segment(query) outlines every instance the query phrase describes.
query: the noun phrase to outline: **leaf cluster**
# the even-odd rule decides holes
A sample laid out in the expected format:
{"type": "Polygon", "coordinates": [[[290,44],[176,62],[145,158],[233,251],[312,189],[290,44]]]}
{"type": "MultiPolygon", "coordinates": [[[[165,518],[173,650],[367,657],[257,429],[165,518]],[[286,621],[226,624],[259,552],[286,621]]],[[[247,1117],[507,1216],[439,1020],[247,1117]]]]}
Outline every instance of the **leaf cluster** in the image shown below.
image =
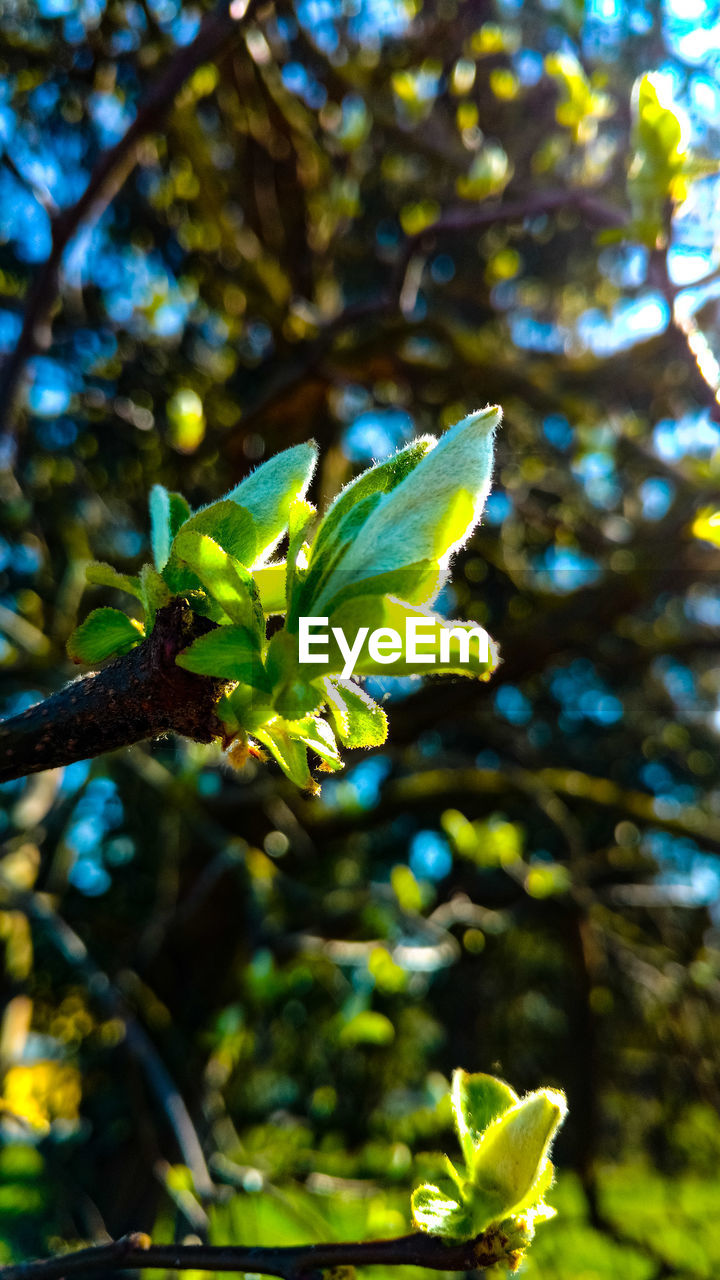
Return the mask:
{"type": "Polygon", "coordinates": [[[536,1225],[554,1216],[554,1211],[543,1199],[552,1182],[554,1170],[547,1154],[551,1143],[568,1110],[563,1092],[543,1088],[520,1099],[513,1089],[502,1080],[483,1073],[469,1074],[459,1069],[453,1073],[452,1104],[455,1123],[465,1163],[459,1170],[446,1156],[446,1167],[453,1186],[448,1192],[428,1183],[415,1189],[412,1198],[413,1221],[423,1231],[454,1239],[469,1239],[497,1227],[507,1239],[513,1267],[519,1264],[523,1249],[531,1242],[536,1225]]]}
{"type": "MultiPolygon", "coordinates": [[[[158,610],[178,596],[214,625],[179,654],[176,662],[188,671],[226,683],[217,709],[235,763],[259,745],[271,753],[288,776],[302,789],[317,790],[307,759],[310,749],[327,772],[342,768],[339,743],[349,748],[378,746],[387,738],[387,715],[359,684],[342,677],[344,662],[334,630],[353,636],[361,627],[403,630],[409,617],[436,620],[435,650],[417,661],[405,655],[394,666],[392,675],[420,675],[438,655],[440,630],[461,631],[472,623],[449,623],[430,608],[447,576],[449,560],[476,527],[489,491],[492,470],[493,438],[501,411],[491,408],[470,415],[440,438],[421,437],[361,474],[341,492],[320,521],[306,495],[317,462],[314,443],[301,444],[272,457],[221,499],[193,513],[185,498],[156,484],[150,495],[152,563],[144,564],[137,576],[120,575],[108,564],[89,565],[88,581],[134,595],[144,613],[142,622],[109,606],[93,611],[70,638],[69,653],[78,662],[94,663],[129,652],[152,632],[158,610]],[[334,632],[326,659],[309,668],[298,659],[298,630],[301,617],[323,617],[334,632]],[[279,543],[287,535],[286,559],[272,559],[279,543]],[[282,615],[282,625],[269,637],[267,619],[282,615]]],[[[457,634],[450,634],[446,654],[433,665],[433,672],[488,678],[497,659],[493,649],[488,660],[462,652],[457,634]]],[[[358,675],[387,675],[385,664],[364,653],[357,664],[358,675]]]]}

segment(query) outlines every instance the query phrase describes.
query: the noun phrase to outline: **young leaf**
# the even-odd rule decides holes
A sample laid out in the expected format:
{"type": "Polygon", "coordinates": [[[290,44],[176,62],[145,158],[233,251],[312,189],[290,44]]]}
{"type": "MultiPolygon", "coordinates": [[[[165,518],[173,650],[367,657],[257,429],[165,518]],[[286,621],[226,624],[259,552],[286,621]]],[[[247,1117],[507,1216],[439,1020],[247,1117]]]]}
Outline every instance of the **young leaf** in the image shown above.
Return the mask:
{"type": "Polygon", "coordinates": [[[444,1194],[436,1186],[425,1184],[415,1189],[412,1194],[411,1205],[414,1224],[421,1230],[430,1234],[458,1240],[470,1239],[475,1233],[471,1215],[466,1206],[444,1194]]]}
{"type": "Polygon", "coordinates": [[[313,561],[325,554],[337,537],[342,522],[352,508],[371,495],[389,492],[404,479],[437,442],[432,435],[418,438],[384,462],[369,468],[346,486],[334,501],[324,516],[314,541],[312,552],[313,561]]]}
{"type": "Polygon", "coordinates": [[[86,566],[86,578],[89,584],[109,587],[124,591],[142,601],[142,591],[139,577],[122,574],[110,565],[102,562],[92,562],[86,566]]]}
{"type": "Polygon", "coordinates": [[[254,557],[256,541],[253,519],[248,512],[233,502],[221,500],[200,510],[187,520],[174,540],[168,561],[163,570],[163,576],[174,594],[183,594],[203,588],[200,579],[177,553],[177,538],[182,534],[184,538],[190,532],[208,535],[228,554],[243,565],[250,565],[254,557]]]}
{"type": "Polygon", "coordinates": [[[330,713],[338,736],[347,748],[380,746],[387,739],[387,716],[380,706],[360,687],[349,681],[329,677],[323,680],[330,713]]]}
{"type": "Polygon", "coordinates": [[[280,716],[287,720],[300,720],[320,710],[323,702],[324,692],[316,682],[319,674],[314,667],[299,666],[295,639],[283,628],[273,635],[268,645],[265,662],[266,671],[273,693],[273,704],[280,716]]]}
{"type": "Polygon", "coordinates": [[[266,693],[268,686],[256,635],[245,627],[228,625],[219,627],[195,639],[192,644],[180,653],[175,661],[186,670],[220,679],[239,681],[266,693]]]}
{"type": "Polygon", "coordinates": [[[310,772],[307,759],[307,748],[303,742],[291,737],[286,725],[279,718],[260,729],[255,730],[253,736],[262,744],[268,748],[286,775],[303,790],[316,794],[319,789],[310,772]]]}
{"type": "Polygon", "coordinates": [[[287,728],[289,735],[309,747],[319,756],[326,768],[333,772],[343,768],[343,763],[340,757],[336,740],[331,726],[319,716],[309,716],[301,720],[288,723],[287,728]]]}
{"type": "Polygon", "coordinates": [[[502,413],[497,406],[470,415],[447,431],[439,442],[391,492],[385,494],[365,522],[322,591],[322,601],[333,599],[336,575],[351,575],[358,579],[398,569],[423,560],[435,560],[445,567],[454,552],[463,545],[480,519],[490,487],[493,461],[493,438],[502,413]]]}
{"type": "Polygon", "coordinates": [[[394,596],[410,604],[426,605],[436,598],[446,576],[437,561],[425,560],[391,570],[360,577],[350,571],[346,576],[341,565],[332,576],[331,583],[318,601],[313,603],[312,610],[314,617],[333,613],[345,602],[359,596],[394,596]]]}
{"type": "Polygon", "coordinates": [[[325,585],[333,576],[363,525],[381,501],[381,493],[371,493],[350,508],[339,525],[333,538],[326,543],[322,555],[316,556],[311,549],[311,560],[305,580],[293,600],[287,624],[291,628],[298,616],[319,614],[320,608],[318,601],[322,598],[325,585]]]}
{"type": "Polygon", "coordinates": [[[149,502],[151,525],[151,543],[155,565],[158,571],[162,571],[168,560],[173,539],[181,526],[191,514],[190,506],[181,494],[169,491],[159,484],[154,484],[151,490],[149,502]]]}
{"type": "Polygon", "coordinates": [[[264,637],[264,617],[252,576],[241,563],[226,551],[211,537],[186,526],[178,534],[173,547],[173,554],[189,566],[212,598],[217,602],[234,623],[257,631],[260,637],[264,637]]]}
{"type": "Polygon", "coordinates": [[[474,1149],[469,1171],[475,1186],[497,1204],[492,1218],[508,1216],[518,1205],[527,1203],[529,1195],[546,1175],[545,1165],[549,1146],[567,1111],[565,1095],[555,1090],[543,1089],[527,1096],[507,1111],[487,1129],[480,1142],[474,1149]]]}
{"type": "Polygon", "coordinates": [[[104,607],[92,611],[84,621],[73,633],[68,641],[67,650],[69,656],[74,662],[92,664],[116,656],[128,653],[132,649],[142,640],[144,633],[142,625],[115,608],[104,607]]]}
{"type": "Polygon", "coordinates": [[[251,565],[255,556],[257,540],[254,521],[249,511],[236,503],[224,498],[203,508],[188,519],[179,532],[172,547],[171,561],[175,554],[175,545],[177,538],[190,532],[205,534],[212,538],[224,551],[246,567],[251,565]]]}
{"type": "Polygon", "coordinates": [[[148,634],[153,630],[157,610],[167,604],[170,599],[170,591],[165,581],[157,570],[151,564],[147,563],[142,566],[140,575],[141,597],[146,617],[146,630],[148,634]]]}
{"type": "Polygon", "coordinates": [[[268,694],[254,686],[243,684],[237,684],[221,697],[216,704],[216,714],[230,733],[252,733],[263,727],[271,720],[277,717],[268,694]]]}
{"type": "Polygon", "coordinates": [[[317,513],[315,507],[300,498],[291,504],[289,511],[288,524],[288,532],[289,538],[287,560],[286,597],[288,612],[292,613],[291,601],[298,585],[302,580],[299,562],[305,538],[311,524],[317,513]]]}
{"type": "Polygon", "coordinates": [[[329,619],[328,663],[300,669],[312,671],[315,677],[341,675],[344,680],[351,674],[397,676],[440,674],[456,674],[487,680],[499,661],[497,649],[482,627],[468,622],[449,622],[432,612],[389,597],[375,596],[359,596],[346,602],[329,619]],[[399,639],[398,649],[392,663],[380,661],[373,656],[366,638],[350,671],[346,671],[347,659],[332,631],[333,628],[342,632],[348,645],[352,645],[362,628],[371,632],[383,629],[395,632],[399,639]],[[405,641],[408,623],[418,626],[416,653],[405,641]]]}
{"type": "Polygon", "coordinates": [[[547,1158],[541,1167],[541,1171],[536,1182],[532,1185],[525,1198],[513,1206],[512,1212],[513,1216],[531,1212],[533,1218],[537,1221],[543,1221],[555,1216],[555,1210],[544,1202],[544,1196],[551,1186],[553,1182],[555,1170],[551,1161],[547,1158]]]}
{"type": "Polygon", "coordinates": [[[264,565],[287,527],[290,506],[296,500],[304,498],[316,466],[317,452],[315,443],[309,442],[288,449],[270,458],[226,495],[226,499],[238,503],[251,513],[257,530],[256,565],[264,565]]]}
{"type": "Polygon", "coordinates": [[[258,591],[264,614],[269,616],[286,613],[286,587],[287,565],[283,563],[273,564],[254,570],[252,575],[258,591]]]}
{"type": "Polygon", "coordinates": [[[451,1097],[456,1126],[466,1164],[471,1167],[475,1149],[486,1129],[505,1112],[520,1101],[518,1096],[512,1088],[500,1079],[483,1073],[470,1074],[458,1068],[453,1074],[451,1097]]]}

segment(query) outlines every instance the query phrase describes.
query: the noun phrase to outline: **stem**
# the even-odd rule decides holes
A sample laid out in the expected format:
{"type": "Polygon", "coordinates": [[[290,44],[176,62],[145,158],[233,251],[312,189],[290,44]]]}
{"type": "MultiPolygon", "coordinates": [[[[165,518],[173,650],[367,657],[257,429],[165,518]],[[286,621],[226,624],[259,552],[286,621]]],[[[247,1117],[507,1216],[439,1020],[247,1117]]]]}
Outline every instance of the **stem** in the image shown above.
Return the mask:
{"type": "Polygon", "coordinates": [[[119,1270],[139,1270],[156,1269],[249,1272],[292,1280],[329,1268],[359,1266],[414,1266],[441,1271],[461,1271],[484,1270],[507,1257],[504,1238],[496,1231],[465,1242],[446,1244],[443,1239],[420,1233],[392,1239],[362,1242],[314,1244],[302,1246],[262,1247],[151,1244],[147,1236],[137,1233],[114,1242],[43,1260],[18,1263],[0,1268],[0,1280],[57,1280],[90,1272],[101,1274],[119,1270]]]}
{"type": "Polygon", "coordinates": [[[223,683],[182,670],[175,662],[178,653],[214,625],[193,613],[183,599],[175,599],[158,611],[152,634],[130,653],[114,660],[101,671],[84,676],[19,715],[0,723],[0,782],[85,759],[172,731],[201,742],[210,742],[224,731],[215,716],[215,705],[223,683]]]}

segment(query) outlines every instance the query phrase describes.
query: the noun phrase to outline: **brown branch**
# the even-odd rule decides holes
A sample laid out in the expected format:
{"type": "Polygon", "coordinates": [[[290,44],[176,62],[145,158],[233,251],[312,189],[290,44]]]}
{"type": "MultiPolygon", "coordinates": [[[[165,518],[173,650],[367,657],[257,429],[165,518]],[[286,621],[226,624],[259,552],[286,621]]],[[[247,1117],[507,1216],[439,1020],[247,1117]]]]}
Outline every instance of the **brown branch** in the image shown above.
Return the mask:
{"type": "Polygon", "coordinates": [[[420,1233],[392,1239],[363,1242],[313,1244],[301,1246],[261,1247],[150,1244],[148,1236],[138,1233],[111,1243],[39,1261],[24,1262],[0,1268],[0,1280],[54,1280],[89,1273],[101,1274],[119,1270],[145,1270],[152,1269],[248,1272],[279,1277],[283,1280],[297,1280],[304,1276],[310,1277],[326,1269],[355,1266],[415,1266],[438,1271],[463,1271],[484,1270],[507,1258],[506,1241],[497,1229],[466,1242],[446,1244],[443,1239],[420,1233]]]}
{"type": "MultiPolygon", "coordinates": [[[[32,356],[49,345],[52,314],[59,289],[59,273],[63,254],[69,242],[83,224],[97,219],[113,200],[137,162],[139,143],[161,125],[178,92],[191,74],[204,63],[218,58],[240,31],[242,22],[231,16],[231,6],[224,2],[217,12],[205,18],[195,39],[188,45],[179,49],[139,105],[135,118],[118,142],[101,154],[94,167],[85,190],[74,204],[51,217],[52,244],[49,256],[40,266],[28,292],[22,329],[15,347],[0,370],[0,404],[3,416],[0,425],[5,433],[10,433],[25,365],[32,356]]],[[[246,20],[256,5],[256,0],[249,0],[242,17],[246,20]]]]}
{"type": "MultiPolygon", "coordinates": [[[[304,382],[317,369],[332,350],[336,338],[364,321],[393,318],[398,315],[407,319],[408,309],[404,304],[403,292],[410,263],[419,255],[424,256],[436,238],[517,222],[566,209],[575,210],[591,226],[614,228],[627,224],[627,214],[621,209],[606,203],[589,188],[552,189],[523,198],[499,202],[487,201],[477,205],[448,209],[434,222],[416,234],[407,238],[391,271],[386,289],[378,295],[349,304],[334,317],[323,323],[317,335],[298,345],[244,409],[243,421],[245,434],[265,417],[272,407],[304,382]]],[[[236,438],[235,445],[240,448],[244,435],[236,438]]]]}
{"type": "MultiPolygon", "coordinates": [[[[668,257],[669,247],[657,249],[651,254],[647,281],[656,285],[663,294],[669,309],[669,334],[676,339],[679,358],[689,371],[693,390],[701,404],[708,410],[712,421],[720,424],[720,368],[713,352],[691,312],[684,313],[677,308],[676,299],[683,288],[674,286],[670,278],[668,257]]],[[[668,224],[668,247],[671,228],[668,224]]]]}
{"type": "Polygon", "coordinates": [[[215,716],[215,705],[223,683],[182,670],[175,662],[178,653],[214,625],[192,612],[185,601],[177,597],[158,612],[154,629],[149,638],[125,656],[117,658],[102,670],[82,677],[18,715],[0,723],[0,782],[85,759],[173,731],[201,742],[210,742],[224,731],[215,716]]]}
{"type": "Polygon", "coordinates": [[[325,841],[335,839],[349,830],[366,830],[381,825],[397,814],[442,800],[445,805],[457,798],[469,804],[472,797],[497,796],[508,793],[529,796],[541,803],[551,792],[567,801],[592,805],[695,840],[708,852],[720,855],[720,821],[698,806],[686,805],[671,815],[658,808],[655,796],[618,785],[610,778],[584,773],[569,767],[541,768],[533,771],[504,764],[502,768],[436,768],[388,780],[376,805],[362,813],[348,814],[295,800],[296,811],[310,831],[321,833],[325,841]]]}

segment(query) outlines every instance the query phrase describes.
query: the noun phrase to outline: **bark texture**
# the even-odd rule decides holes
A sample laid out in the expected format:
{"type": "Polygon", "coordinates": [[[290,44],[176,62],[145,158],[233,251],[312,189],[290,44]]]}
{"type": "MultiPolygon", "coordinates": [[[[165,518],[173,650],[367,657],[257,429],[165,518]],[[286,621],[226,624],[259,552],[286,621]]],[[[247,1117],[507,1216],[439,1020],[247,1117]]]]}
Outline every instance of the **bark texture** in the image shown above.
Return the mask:
{"type": "Polygon", "coordinates": [[[187,672],[175,664],[176,655],[196,638],[214,627],[213,623],[194,614],[184,600],[176,598],[158,612],[153,632],[144,642],[128,654],[114,660],[101,670],[84,676],[19,715],[0,723],[0,782],[92,757],[171,731],[204,743],[224,733],[215,713],[215,705],[224,687],[222,682],[187,672]]]}

